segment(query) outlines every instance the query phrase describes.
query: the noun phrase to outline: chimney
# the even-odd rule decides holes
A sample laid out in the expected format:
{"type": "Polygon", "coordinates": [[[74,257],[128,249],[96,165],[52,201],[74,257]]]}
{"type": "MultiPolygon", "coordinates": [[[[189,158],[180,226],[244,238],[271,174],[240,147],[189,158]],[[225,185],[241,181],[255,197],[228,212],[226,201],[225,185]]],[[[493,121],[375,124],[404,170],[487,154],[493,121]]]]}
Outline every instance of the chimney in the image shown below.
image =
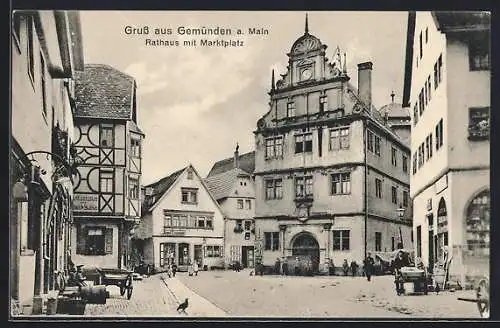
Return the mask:
{"type": "Polygon", "coordinates": [[[234,152],[234,168],[238,168],[239,166],[239,146],[237,142],[236,148],[234,152]]]}
{"type": "Polygon", "coordinates": [[[371,76],[372,66],[373,66],[372,62],[366,62],[358,64],[358,95],[360,99],[364,102],[370,112],[371,112],[372,98],[372,88],[371,83],[372,81],[371,76]]]}

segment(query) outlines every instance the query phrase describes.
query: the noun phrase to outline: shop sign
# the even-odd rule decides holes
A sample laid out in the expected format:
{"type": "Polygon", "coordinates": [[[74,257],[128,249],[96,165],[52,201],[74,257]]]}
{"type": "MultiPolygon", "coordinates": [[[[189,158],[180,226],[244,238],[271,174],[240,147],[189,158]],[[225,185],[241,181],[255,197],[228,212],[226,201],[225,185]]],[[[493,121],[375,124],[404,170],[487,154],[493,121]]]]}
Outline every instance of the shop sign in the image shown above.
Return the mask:
{"type": "Polygon", "coordinates": [[[98,197],[100,197],[96,194],[75,194],[73,198],[73,209],[74,211],[83,212],[97,212],[98,210],[98,197]]]}
{"type": "Polygon", "coordinates": [[[187,233],[186,232],[185,230],[178,229],[175,229],[171,230],[165,230],[164,233],[165,235],[172,236],[183,236],[187,233]]]}

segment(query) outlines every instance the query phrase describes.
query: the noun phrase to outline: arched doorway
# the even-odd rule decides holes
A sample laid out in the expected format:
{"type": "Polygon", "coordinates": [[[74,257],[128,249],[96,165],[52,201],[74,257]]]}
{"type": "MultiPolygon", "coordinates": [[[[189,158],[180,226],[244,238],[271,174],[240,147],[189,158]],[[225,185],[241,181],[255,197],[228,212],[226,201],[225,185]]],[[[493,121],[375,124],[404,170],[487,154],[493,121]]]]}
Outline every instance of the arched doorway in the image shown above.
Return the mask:
{"type": "Polygon", "coordinates": [[[436,241],[437,261],[444,261],[444,250],[448,245],[448,221],[446,203],[444,198],[441,198],[438,205],[437,216],[437,237],[436,241]]]}
{"type": "Polygon", "coordinates": [[[311,261],[313,272],[318,272],[319,268],[319,264],[320,254],[319,245],[317,241],[311,234],[307,233],[301,233],[294,238],[292,246],[292,255],[308,259],[311,261]]]}

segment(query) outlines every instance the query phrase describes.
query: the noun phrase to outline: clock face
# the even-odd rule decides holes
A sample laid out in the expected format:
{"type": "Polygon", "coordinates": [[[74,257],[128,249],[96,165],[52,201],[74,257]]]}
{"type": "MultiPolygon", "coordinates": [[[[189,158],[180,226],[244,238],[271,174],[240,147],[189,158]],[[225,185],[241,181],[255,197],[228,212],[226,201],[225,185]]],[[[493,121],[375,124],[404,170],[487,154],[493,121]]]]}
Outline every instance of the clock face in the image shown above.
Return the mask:
{"type": "Polygon", "coordinates": [[[311,78],[312,76],[312,71],[309,69],[304,69],[301,74],[302,80],[307,80],[311,78]]]}

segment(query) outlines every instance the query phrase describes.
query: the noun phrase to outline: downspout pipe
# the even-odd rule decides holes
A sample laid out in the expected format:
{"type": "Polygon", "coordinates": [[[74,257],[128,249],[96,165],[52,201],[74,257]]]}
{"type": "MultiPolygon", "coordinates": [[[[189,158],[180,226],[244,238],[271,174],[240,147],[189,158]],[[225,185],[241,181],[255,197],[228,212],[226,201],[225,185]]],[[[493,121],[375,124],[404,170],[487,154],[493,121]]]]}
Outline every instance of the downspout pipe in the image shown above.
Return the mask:
{"type": "Polygon", "coordinates": [[[368,210],[368,199],[367,195],[368,191],[367,175],[367,135],[368,121],[365,116],[363,119],[363,136],[364,158],[364,260],[367,256],[367,230],[368,210]]]}

